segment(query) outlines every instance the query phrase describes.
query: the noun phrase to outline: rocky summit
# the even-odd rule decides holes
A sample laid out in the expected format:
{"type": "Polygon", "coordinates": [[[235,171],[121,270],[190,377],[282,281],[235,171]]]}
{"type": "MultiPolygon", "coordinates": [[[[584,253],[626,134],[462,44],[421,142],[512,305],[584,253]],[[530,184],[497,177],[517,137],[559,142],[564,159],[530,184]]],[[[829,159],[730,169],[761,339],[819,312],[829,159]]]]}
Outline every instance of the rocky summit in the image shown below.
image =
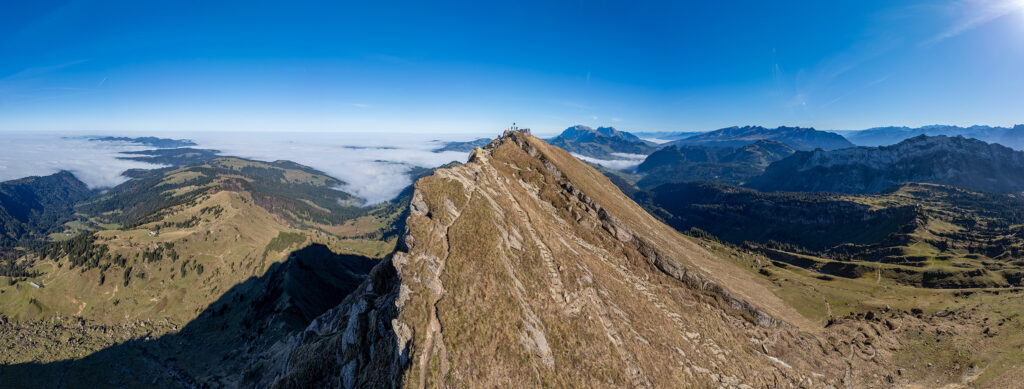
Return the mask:
{"type": "Polygon", "coordinates": [[[581,125],[576,125],[566,129],[560,135],[549,140],[550,143],[567,151],[588,157],[600,159],[619,159],[624,154],[638,154],[643,155],[648,154],[657,149],[656,144],[643,140],[628,132],[618,130],[612,127],[600,127],[596,129],[581,125]]]}
{"type": "Polygon", "coordinates": [[[881,322],[848,320],[821,330],[772,293],[765,283],[653,218],[621,193],[607,178],[563,151],[523,132],[512,132],[474,151],[467,164],[441,169],[416,183],[404,237],[393,257],[374,268],[367,281],[341,303],[310,324],[285,362],[285,373],[275,381],[275,387],[463,386],[570,387],[771,387],[775,385],[812,387],[882,385],[896,374],[887,359],[899,339],[886,333],[881,322]]]}

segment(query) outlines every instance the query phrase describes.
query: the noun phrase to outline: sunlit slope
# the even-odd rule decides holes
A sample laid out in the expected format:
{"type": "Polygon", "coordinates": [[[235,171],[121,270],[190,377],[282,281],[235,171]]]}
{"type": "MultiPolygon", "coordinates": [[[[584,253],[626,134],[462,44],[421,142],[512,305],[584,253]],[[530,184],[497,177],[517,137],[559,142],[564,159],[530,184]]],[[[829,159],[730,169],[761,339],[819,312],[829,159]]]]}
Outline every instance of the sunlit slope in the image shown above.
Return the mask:
{"type": "Polygon", "coordinates": [[[277,387],[387,386],[396,381],[409,387],[479,385],[598,387],[661,387],[737,385],[838,385],[842,382],[878,385],[886,379],[876,373],[888,370],[889,351],[868,360],[846,360],[851,344],[844,341],[865,330],[877,345],[892,345],[893,339],[877,337],[879,323],[833,326],[828,337],[816,334],[822,330],[780,299],[755,273],[722,259],[646,214],[593,168],[525,133],[513,132],[472,153],[469,163],[440,170],[416,183],[403,244],[392,260],[377,266],[366,284],[309,326],[302,343],[283,364],[289,367],[277,387]]]}
{"type": "Polygon", "coordinates": [[[34,276],[4,279],[0,284],[0,314],[8,320],[43,330],[35,347],[20,347],[18,352],[5,354],[4,362],[51,361],[80,356],[131,337],[174,332],[193,320],[232,287],[266,274],[271,265],[284,261],[291,252],[317,242],[337,252],[378,258],[392,251],[395,239],[386,232],[402,208],[388,204],[370,209],[351,206],[352,196],[334,189],[340,182],[308,168],[288,162],[267,163],[233,158],[219,158],[199,164],[155,171],[138,177],[77,208],[80,217],[122,226],[67,237],[26,257],[34,276]],[[116,336],[80,335],[83,345],[51,345],[47,334],[59,332],[59,328],[37,324],[53,317],[84,319],[88,326],[130,326],[114,332],[116,336]]]}
{"type": "MultiPolygon", "coordinates": [[[[604,175],[558,148],[549,145],[529,135],[523,143],[528,155],[534,155],[544,164],[553,164],[570,186],[564,189],[577,196],[576,192],[599,206],[609,217],[603,217],[601,211],[595,211],[602,226],[620,240],[634,244],[641,250],[652,250],[658,254],[643,253],[657,266],[667,271],[677,268],[682,272],[690,272],[708,287],[721,288],[722,295],[735,296],[738,305],[741,300],[753,306],[753,312],[764,312],[772,320],[780,320],[794,324],[805,324],[797,313],[770,293],[766,293],[763,284],[756,278],[735,270],[733,266],[712,255],[695,243],[682,238],[678,232],[655,218],[626,196],[604,175]],[[658,259],[665,260],[661,264],[658,259]]],[[[565,206],[567,212],[571,212],[571,208],[565,206]]]]}

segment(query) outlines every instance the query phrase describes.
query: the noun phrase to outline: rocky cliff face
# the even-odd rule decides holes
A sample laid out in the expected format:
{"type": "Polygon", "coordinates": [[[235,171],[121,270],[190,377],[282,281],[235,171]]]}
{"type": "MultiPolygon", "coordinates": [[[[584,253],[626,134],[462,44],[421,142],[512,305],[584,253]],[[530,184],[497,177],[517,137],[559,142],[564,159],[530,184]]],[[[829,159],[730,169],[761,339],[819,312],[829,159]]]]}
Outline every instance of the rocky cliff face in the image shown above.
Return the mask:
{"type": "Polygon", "coordinates": [[[617,130],[612,127],[599,127],[595,129],[586,126],[576,125],[565,130],[557,137],[550,139],[551,145],[557,146],[569,152],[600,159],[620,159],[615,153],[632,154],[648,154],[658,148],[655,144],[645,141],[630,133],[617,130]]]}
{"type": "Polygon", "coordinates": [[[630,133],[618,130],[613,127],[599,127],[595,129],[581,125],[576,125],[563,131],[559,136],[578,142],[586,142],[593,141],[598,138],[607,138],[626,141],[640,141],[640,138],[630,133]]]}
{"type": "Polygon", "coordinates": [[[703,387],[828,386],[882,384],[888,371],[889,350],[898,340],[885,334],[880,323],[837,324],[824,334],[776,296],[751,273],[727,263],[648,215],[599,173],[564,152],[524,133],[513,132],[472,153],[469,163],[440,170],[416,183],[405,237],[393,257],[377,266],[360,288],[309,326],[282,364],[284,373],[274,384],[278,387],[510,386],[519,387],[703,387]]]}
{"type": "Polygon", "coordinates": [[[906,182],[920,182],[949,185],[977,191],[1004,193],[1024,191],[1024,153],[999,145],[962,137],[930,136],[921,135],[891,146],[879,147],[860,147],[829,151],[800,152],[770,165],[762,176],[751,181],[751,186],[760,190],[825,191],[851,193],[876,193],[893,185],[906,182]]]}

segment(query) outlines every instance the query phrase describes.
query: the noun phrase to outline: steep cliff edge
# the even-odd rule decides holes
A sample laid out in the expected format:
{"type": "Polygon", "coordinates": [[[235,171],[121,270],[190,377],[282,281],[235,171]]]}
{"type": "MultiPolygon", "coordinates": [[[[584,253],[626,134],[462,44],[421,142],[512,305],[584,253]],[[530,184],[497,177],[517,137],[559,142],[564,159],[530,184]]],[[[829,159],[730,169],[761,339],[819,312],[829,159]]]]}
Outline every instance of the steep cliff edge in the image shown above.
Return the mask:
{"type": "Polygon", "coordinates": [[[406,232],[399,251],[375,268],[360,288],[311,324],[282,363],[285,373],[274,382],[277,387],[513,386],[644,387],[775,385],[816,387],[883,384],[891,367],[888,354],[898,342],[879,322],[846,321],[823,330],[803,318],[750,273],[724,261],[646,213],[601,174],[561,150],[522,132],[511,132],[472,153],[468,164],[442,169],[416,183],[406,232]]]}

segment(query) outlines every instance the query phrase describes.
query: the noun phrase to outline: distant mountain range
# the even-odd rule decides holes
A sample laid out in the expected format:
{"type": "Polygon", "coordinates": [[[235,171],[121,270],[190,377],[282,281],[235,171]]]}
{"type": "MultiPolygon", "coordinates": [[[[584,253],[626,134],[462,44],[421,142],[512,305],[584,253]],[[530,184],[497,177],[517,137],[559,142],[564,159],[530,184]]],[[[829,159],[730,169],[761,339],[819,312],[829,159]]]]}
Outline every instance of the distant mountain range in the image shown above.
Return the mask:
{"type": "MultiPolygon", "coordinates": [[[[880,146],[891,145],[919,135],[938,136],[962,136],[1024,150],[1024,125],[1017,125],[1013,127],[932,125],[914,128],[893,126],[849,131],[821,131],[813,128],[787,127],[768,128],[761,126],[735,126],[707,132],[665,131],[653,131],[629,133],[610,127],[599,127],[595,129],[580,124],[567,129],[560,135],[548,141],[553,144],[576,154],[599,159],[619,159],[613,153],[648,154],[666,146],[686,146],[741,147],[762,140],[778,141],[798,150],[810,151],[815,149],[834,150],[858,146],[880,146]],[[648,140],[668,141],[659,144],[648,140]]],[[[480,139],[469,142],[453,142],[436,151],[452,150],[467,151],[478,145],[484,145],[487,139],[480,139]]]]}
{"type": "Polygon", "coordinates": [[[935,136],[939,135],[954,136],[962,136],[981,140],[992,143],[997,143],[1020,150],[1024,148],[1024,125],[1017,125],[1013,127],[983,126],[978,125],[966,127],[947,125],[932,125],[914,128],[903,126],[899,127],[895,126],[879,127],[864,130],[850,131],[837,131],[855,144],[861,146],[881,146],[894,144],[909,138],[921,135],[935,136]]]}
{"type": "Polygon", "coordinates": [[[549,140],[549,143],[570,152],[588,157],[607,160],[621,159],[614,155],[615,153],[632,154],[649,154],[657,149],[658,145],[652,142],[646,141],[630,133],[617,130],[612,127],[600,127],[596,129],[581,125],[576,125],[565,130],[559,135],[549,140]]]}
{"type": "Polygon", "coordinates": [[[448,151],[469,152],[478,147],[482,147],[488,144],[493,139],[489,138],[479,138],[471,141],[459,142],[447,142],[443,146],[433,150],[433,152],[444,152],[448,151]]]}
{"type": "Polygon", "coordinates": [[[149,136],[145,137],[125,137],[103,136],[95,136],[86,138],[91,141],[102,142],[120,142],[133,143],[143,146],[159,148],[171,148],[195,146],[198,144],[193,141],[188,139],[177,139],[161,138],[149,136]]]}
{"type": "Polygon", "coordinates": [[[763,191],[820,191],[850,193],[876,193],[896,184],[911,182],[921,182],[955,186],[975,191],[1009,193],[1024,191],[1024,152],[1016,151],[1004,146],[962,137],[934,136],[921,135],[891,146],[875,147],[859,147],[828,151],[821,150],[803,151],[769,165],[763,175],[751,180],[750,186],[763,191]]]}
{"type": "Polygon", "coordinates": [[[769,164],[793,154],[796,150],[785,143],[771,140],[761,140],[741,147],[687,146],[670,145],[651,154],[637,168],[637,173],[644,174],[637,184],[641,188],[651,188],[669,182],[704,181],[714,181],[739,185],[754,176],[760,175],[769,164]]]}
{"type": "Polygon", "coordinates": [[[790,127],[780,127],[773,129],[757,126],[745,126],[743,127],[731,127],[692,136],[669,143],[666,145],[712,146],[741,147],[762,140],[772,140],[784,143],[798,150],[813,150],[819,148],[826,150],[831,150],[856,146],[839,134],[816,130],[812,128],[790,127]]]}
{"type": "MultiPolygon", "coordinates": [[[[640,133],[647,137],[656,137],[660,139],[676,139],[671,142],[660,144],[645,140],[636,135],[610,127],[593,128],[581,125],[576,125],[565,130],[559,136],[549,139],[549,143],[576,154],[588,157],[607,160],[623,159],[615,153],[628,154],[650,154],[664,147],[671,146],[683,147],[690,146],[701,146],[738,148],[762,141],[776,141],[798,150],[812,150],[818,148],[829,150],[855,146],[840,135],[811,128],[789,127],[780,127],[773,129],[757,126],[731,127],[709,132],[652,132],[640,133]]],[[[720,154],[722,151],[706,150],[701,152],[720,154]]]]}
{"type": "Polygon", "coordinates": [[[682,139],[705,133],[705,131],[645,131],[643,132],[631,132],[635,135],[643,139],[655,139],[667,141],[682,139]]]}
{"type": "Polygon", "coordinates": [[[219,150],[202,149],[198,149],[186,147],[180,148],[156,149],[137,151],[131,151],[121,152],[124,156],[117,157],[117,159],[138,161],[142,162],[165,165],[177,166],[199,162],[214,158],[218,156],[219,150]]]}

